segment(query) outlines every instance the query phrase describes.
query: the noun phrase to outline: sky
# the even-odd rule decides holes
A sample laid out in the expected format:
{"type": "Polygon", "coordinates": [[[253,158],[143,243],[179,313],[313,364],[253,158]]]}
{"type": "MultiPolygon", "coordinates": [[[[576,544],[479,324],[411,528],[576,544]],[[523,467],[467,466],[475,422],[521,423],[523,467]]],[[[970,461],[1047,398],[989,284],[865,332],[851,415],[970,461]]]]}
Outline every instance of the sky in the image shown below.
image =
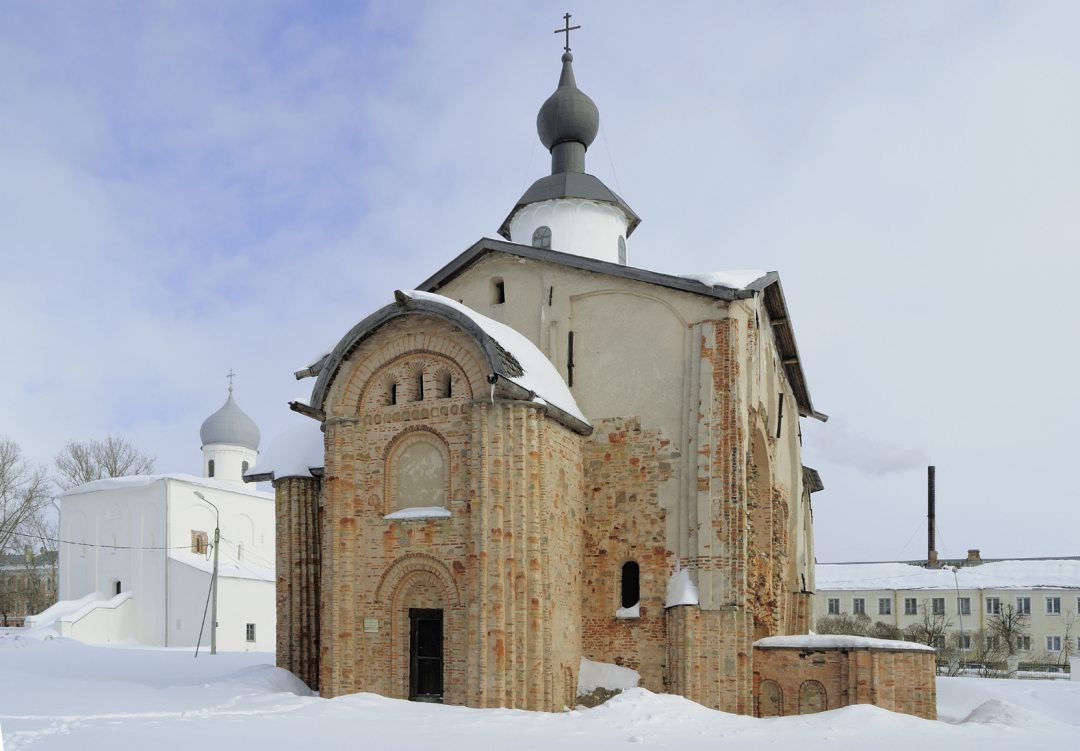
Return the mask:
{"type": "MultiPolygon", "coordinates": [[[[629,240],[629,264],[671,274],[754,268],[780,271],[814,405],[829,422],[803,421],[804,462],[819,469],[826,489],[813,497],[818,561],[918,559],[926,555],[926,465],[937,466],[938,550],[948,558],[978,547],[984,557],[1079,555],[1075,436],[1079,420],[1074,283],[1080,275],[1080,4],[1072,2],[689,2],[665,5],[620,0],[572,7],[576,81],[599,105],[602,132],[587,154],[587,169],[623,196],[644,221],[629,240]]],[[[18,442],[31,462],[49,464],[66,441],[120,433],[157,458],[158,471],[200,472],[199,425],[226,400],[226,372],[236,370],[235,398],[262,429],[263,445],[299,420],[286,403],[308,395],[311,382],[292,377],[400,288],[412,288],[481,237],[492,237],[520,194],[550,166],[535,131],[535,113],[558,82],[563,2],[42,2],[0,0],[0,432],[18,442]]]]}

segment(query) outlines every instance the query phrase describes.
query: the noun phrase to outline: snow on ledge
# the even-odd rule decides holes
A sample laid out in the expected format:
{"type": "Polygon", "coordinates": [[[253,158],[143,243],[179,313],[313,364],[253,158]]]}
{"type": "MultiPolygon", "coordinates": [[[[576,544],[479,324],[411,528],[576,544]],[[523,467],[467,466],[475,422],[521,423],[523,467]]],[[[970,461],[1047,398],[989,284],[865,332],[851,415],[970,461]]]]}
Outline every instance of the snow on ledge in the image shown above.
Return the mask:
{"type": "Polygon", "coordinates": [[[580,661],[577,691],[578,695],[588,694],[599,688],[611,690],[622,690],[639,687],[640,675],[636,670],[608,663],[592,661],[582,657],[580,661]]]}
{"type": "Polygon", "coordinates": [[[895,651],[916,651],[935,652],[935,648],[922,644],[898,640],[890,640],[848,635],[809,634],[811,635],[778,636],[763,638],[754,642],[753,646],[761,648],[839,649],[861,649],[895,651]]]}
{"type": "Polygon", "coordinates": [[[699,591],[696,585],[690,580],[689,569],[677,569],[672,575],[667,583],[665,608],[681,605],[699,605],[699,591]]]}
{"type": "Polygon", "coordinates": [[[750,269],[746,270],[739,270],[721,271],[697,274],[683,274],[682,278],[691,279],[712,287],[718,286],[733,289],[743,289],[755,281],[766,275],[766,271],[750,269]]]}
{"type": "Polygon", "coordinates": [[[639,602],[627,608],[620,607],[616,610],[615,617],[622,619],[632,619],[640,617],[640,602],[639,602]]]}
{"type": "Polygon", "coordinates": [[[403,520],[433,518],[448,518],[452,516],[450,510],[443,507],[410,507],[393,512],[384,516],[384,520],[403,520]]]}

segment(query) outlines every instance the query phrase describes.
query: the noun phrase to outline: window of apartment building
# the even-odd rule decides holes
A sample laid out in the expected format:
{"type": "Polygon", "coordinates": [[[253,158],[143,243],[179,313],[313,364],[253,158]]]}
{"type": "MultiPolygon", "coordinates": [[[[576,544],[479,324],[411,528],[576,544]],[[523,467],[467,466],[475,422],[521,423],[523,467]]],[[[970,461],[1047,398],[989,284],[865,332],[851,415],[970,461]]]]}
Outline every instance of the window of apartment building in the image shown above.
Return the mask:
{"type": "Polygon", "coordinates": [[[256,624],[252,623],[246,623],[246,642],[256,642],[256,624]]]}
{"type": "Polygon", "coordinates": [[[994,650],[999,649],[1000,641],[998,636],[987,636],[985,642],[986,640],[986,650],[994,650]]]}
{"type": "Polygon", "coordinates": [[[839,598],[828,598],[827,605],[827,609],[828,615],[839,615],[840,611],[840,602],[839,598]]]}
{"type": "Polygon", "coordinates": [[[1031,645],[1030,636],[1016,636],[1016,650],[1021,651],[1030,651],[1031,645]]]}
{"type": "Polygon", "coordinates": [[[933,637],[933,647],[936,649],[945,649],[945,637],[942,633],[933,637]]]}
{"type": "Polygon", "coordinates": [[[1022,615],[1031,615],[1031,597],[1016,597],[1016,613],[1022,615]]]}
{"type": "Polygon", "coordinates": [[[1046,650],[1052,652],[1057,652],[1061,651],[1061,636],[1046,636],[1046,650]]]}
{"type": "Polygon", "coordinates": [[[904,615],[917,615],[917,598],[904,598],[904,615]]]}
{"type": "Polygon", "coordinates": [[[856,615],[860,615],[865,614],[865,598],[854,598],[852,602],[852,613],[856,615]]]}
{"type": "Polygon", "coordinates": [[[986,615],[996,615],[1000,614],[1000,598],[996,597],[986,597],[986,615]]]}
{"type": "Polygon", "coordinates": [[[1051,615],[1061,615],[1061,602],[1060,597],[1046,597],[1046,614],[1051,615]]]}
{"type": "Polygon", "coordinates": [[[945,615],[945,598],[938,598],[936,597],[931,599],[932,613],[934,615],[945,615]]]}
{"type": "Polygon", "coordinates": [[[970,650],[972,646],[971,634],[959,634],[958,637],[958,645],[960,649],[966,650],[970,650]]]}
{"type": "Polygon", "coordinates": [[[960,615],[970,615],[971,611],[971,604],[970,597],[958,597],[957,602],[957,613],[960,615]]]}
{"type": "Polygon", "coordinates": [[[878,603],[878,611],[879,615],[891,615],[891,606],[892,600],[889,598],[879,598],[878,603]]]}

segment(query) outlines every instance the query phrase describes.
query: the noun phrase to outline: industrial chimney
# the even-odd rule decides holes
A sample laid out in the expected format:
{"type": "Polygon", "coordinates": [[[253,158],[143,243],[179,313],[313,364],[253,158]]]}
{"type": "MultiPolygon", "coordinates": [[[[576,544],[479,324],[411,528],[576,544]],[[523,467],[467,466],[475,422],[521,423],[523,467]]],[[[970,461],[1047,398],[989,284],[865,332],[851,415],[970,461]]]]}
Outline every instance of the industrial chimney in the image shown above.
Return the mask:
{"type": "Polygon", "coordinates": [[[928,531],[927,564],[927,568],[938,568],[938,555],[935,545],[936,511],[936,499],[935,480],[936,470],[935,466],[931,465],[928,468],[928,531]]]}

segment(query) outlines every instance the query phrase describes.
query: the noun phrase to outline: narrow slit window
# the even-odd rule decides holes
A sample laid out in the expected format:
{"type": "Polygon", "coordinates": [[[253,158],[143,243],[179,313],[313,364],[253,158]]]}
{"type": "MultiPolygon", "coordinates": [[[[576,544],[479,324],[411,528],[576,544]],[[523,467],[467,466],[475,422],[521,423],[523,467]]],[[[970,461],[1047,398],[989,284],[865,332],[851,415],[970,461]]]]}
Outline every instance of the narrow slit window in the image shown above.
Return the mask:
{"type": "Polygon", "coordinates": [[[388,405],[395,405],[397,402],[397,383],[392,381],[389,385],[388,394],[388,405]]]}
{"type": "Polygon", "coordinates": [[[422,370],[419,370],[414,373],[415,391],[415,401],[422,401],[424,398],[424,374],[422,370]]]}
{"type": "Polygon", "coordinates": [[[491,287],[491,304],[502,304],[506,302],[506,293],[504,280],[500,277],[492,278],[491,287]]]}
{"type": "Polygon", "coordinates": [[[622,265],[626,265],[626,258],[627,254],[626,249],[626,243],[624,237],[620,235],[618,238],[618,263],[622,265]]]}
{"type": "Polygon", "coordinates": [[[568,334],[567,357],[567,385],[572,388],[574,384],[573,374],[574,366],[574,332],[569,330],[568,334]]]}
{"type": "Polygon", "coordinates": [[[208,466],[207,477],[211,478],[215,477],[215,460],[212,459],[208,461],[208,466]]]}
{"type": "Polygon", "coordinates": [[[627,561],[622,565],[621,580],[621,608],[630,608],[639,603],[640,595],[639,566],[637,562],[633,561],[627,561]]]}
{"type": "Polygon", "coordinates": [[[776,434],[776,438],[780,439],[782,432],[782,427],[784,400],[784,396],[782,392],[778,397],[777,417],[776,434]]]}

